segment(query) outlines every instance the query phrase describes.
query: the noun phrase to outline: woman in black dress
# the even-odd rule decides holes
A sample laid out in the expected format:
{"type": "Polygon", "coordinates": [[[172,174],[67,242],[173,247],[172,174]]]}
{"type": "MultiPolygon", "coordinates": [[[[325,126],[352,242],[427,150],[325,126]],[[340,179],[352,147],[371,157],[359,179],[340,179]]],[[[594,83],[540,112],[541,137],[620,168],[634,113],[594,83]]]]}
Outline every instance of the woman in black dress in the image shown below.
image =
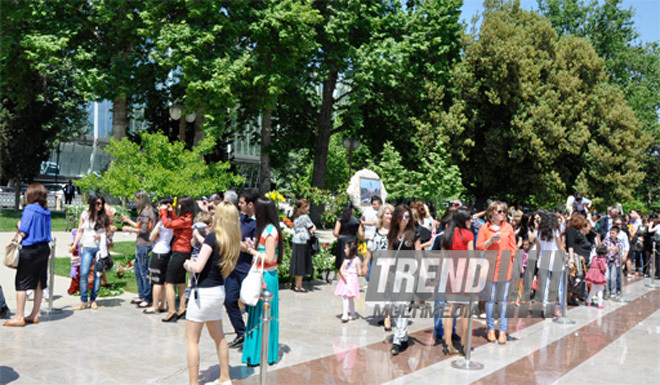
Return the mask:
{"type": "Polygon", "coordinates": [[[358,243],[358,237],[363,240],[364,236],[363,229],[359,219],[353,215],[353,206],[348,202],[344,207],[341,215],[336,222],[333,232],[333,234],[337,239],[337,246],[335,250],[336,259],[335,262],[335,267],[338,271],[342,265],[344,257],[344,245],[347,243],[358,243]]]}

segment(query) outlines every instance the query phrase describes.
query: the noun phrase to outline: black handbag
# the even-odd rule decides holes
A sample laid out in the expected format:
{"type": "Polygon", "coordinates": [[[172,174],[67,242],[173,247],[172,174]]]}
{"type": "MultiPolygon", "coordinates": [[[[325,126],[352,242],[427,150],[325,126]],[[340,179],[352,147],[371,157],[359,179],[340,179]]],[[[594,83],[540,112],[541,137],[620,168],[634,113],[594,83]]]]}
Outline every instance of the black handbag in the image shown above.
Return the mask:
{"type": "Polygon", "coordinates": [[[104,256],[101,255],[101,251],[100,251],[98,252],[97,253],[97,260],[95,266],[96,273],[97,272],[106,272],[113,268],[114,263],[112,258],[109,254],[104,256]]]}
{"type": "Polygon", "coordinates": [[[311,251],[311,255],[319,254],[320,250],[320,244],[317,236],[315,235],[311,235],[309,240],[308,243],[309,246],[311,251]]]}

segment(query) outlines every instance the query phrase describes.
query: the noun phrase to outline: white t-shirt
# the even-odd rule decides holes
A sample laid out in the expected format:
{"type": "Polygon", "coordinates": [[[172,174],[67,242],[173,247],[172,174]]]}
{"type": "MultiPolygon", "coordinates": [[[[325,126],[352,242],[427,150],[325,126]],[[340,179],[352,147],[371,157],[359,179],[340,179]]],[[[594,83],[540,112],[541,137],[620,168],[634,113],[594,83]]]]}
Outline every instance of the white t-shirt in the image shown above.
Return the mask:
{"type": "MultiPolygon", "coordinates": [[[[547,253],[543,252],[554,251],[560,250],[557,245],[557,240],[560,236],[560,232],[555,230],[553,237],[550,241],[546,241],[540,238],[538,230],[535,230],[534,235],[538,241],[540,247],[538,260],[537,264],[540,266],[541,259],[547,257],[547,253]]],[[[549,267],[552,268],[554,261],[555,253],[552,253],[552,256],[550,260],[549,267]]]]}
{"type": "Polygon", "coordinates": [[[569,196],[567,204],[569,211],[575,204],[576,208],[576,211],[586,211],[585,207],[592,203],[589,199],[583,197],[580,201],[577,201],[573,196],[569,196]]]}
{"type": "MultiPolygon", "coordinates": [[[[367,222],[372,222],[377,220],[377,212],[371,207],[366,207],[363,213],[364,220],[367,222]]],[[[373,238],[376,232],[376,225],[371,226],[364,226],[364,232],[365,238],[369,240],[373,238]]]]}
{"type": "Polygon", "coordinates": [[[89,219],[89,211],[86,210],[81,213],[81,218],[83,222],[82,226],[83,232],[80,241],[81,247],[92,248],[98,248],[100,245],[100,240],[95,239],[94,235],[100,235],[104,233],[104,229],[94,230],[95,223],[89,219]]]}
{"type": "Polygon", "coordinates": [[[156,225],[159,229],[159,238],[155,242],[151,252],[161,254],[166,254],[170,252],[171,247],[171,243],[173,236],[173,229],[168,229],[164,227],[162,221],[159,221],[156,225]]]}

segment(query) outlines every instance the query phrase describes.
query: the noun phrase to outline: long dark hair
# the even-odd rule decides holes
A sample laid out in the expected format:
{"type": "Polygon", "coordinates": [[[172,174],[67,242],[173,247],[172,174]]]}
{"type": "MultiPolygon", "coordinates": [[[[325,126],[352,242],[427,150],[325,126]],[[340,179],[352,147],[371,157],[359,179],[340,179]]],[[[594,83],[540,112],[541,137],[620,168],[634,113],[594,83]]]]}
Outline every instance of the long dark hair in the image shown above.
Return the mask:
{"type": "Polygon", "coordinates": [[[104,197],[100,195],[91,195],[88,200],[89,206],[88,210],[89,216],[90,221],[95,223],[94,230],[98,230],[102,228],[106,228],[110,226],[110,220],[105,210],[105,205],[106,203],[104,197]],[[96,210],[96,202],[100,200],[102,204],[100,211],[96,210]]]}
{"type": "Polygon", "coordinates": [[[555,238],[555,234],[559,229],[559,225],[557,217],[553,212],[543,210],[538,213],[541,216],[541,220],[538,226],[538,235],[540,239],[547,242],[551,241],[555,238]]]}
{"type": "Polygon", "coordinates": [[[278,250],[277,263],[281,264],[284,250],[283,247],[283,239],[282,232],[279,225],[279,217],[274,202],[270,199],[263,196],[257,199],[255,207],[256,227],[256,236],[260,237],[264,229],[271,223],[276,229],[278,233],[278,250]]]}
{"type": "Polygon", "coordinates": [[[344,205],[339,221],[343,224],[346,223],[350,220],[353,215],[353,207],[350,202],[344,205]]]}
{"type": "Polygon", "coordinates": [[[187,214],[191,214],[193,217],[195,213],[195,203],[192,198],[188,195],[183,195],[185,196],[180,197],[178,201],[178,205],[179,204],[181,208],[179,211],[179,216],[183,216],[187,214]]]}
{"type": "MultiPolygon", "coordinates": [[[[443,235],[442,242],[442,247],[447,250],[451,250],[455,231],[455,229],[466,229],[467,231],[466,223],[471,217],[470,213],[467,209],[459,208],[454,213],[451,221],[448,228],[443,235]]],[[[463,235],[461,231],[459,231],[460,238],[464,240],[463,235]]]]}
{"type": "Polygon", "coordinates": [[[396,206],[396,207],[392,215],[392,219],[389,232],[388,233],[388,246],[390,249],[394,249],[394,243],[397,239],[399,231],[400,231],[399,224],[405,213],[408,213],[410,217],[408,224],[405,229],[404,235],[404,239],[409,241],[412,243],[414,239],[415,230],[415,226],[411,208],[404,204],[396,206]]]}

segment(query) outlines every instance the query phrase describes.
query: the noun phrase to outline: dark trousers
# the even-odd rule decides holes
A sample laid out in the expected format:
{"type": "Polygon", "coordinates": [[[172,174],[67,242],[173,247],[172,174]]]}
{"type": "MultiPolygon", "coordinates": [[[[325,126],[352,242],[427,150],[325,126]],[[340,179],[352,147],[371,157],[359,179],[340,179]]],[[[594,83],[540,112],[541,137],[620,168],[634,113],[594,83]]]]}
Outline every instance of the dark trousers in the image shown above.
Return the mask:
{"type": "Polygon", "coordinates": [[[247,272],[241,272],[234,270],[231,274],[224,279],[225,293],[225,302],[224,304],[232,326],[238,337],[244,335],[246,327],[238,303],[240,296],[240,290],[242,282],[247,277],[247,272]]]}

